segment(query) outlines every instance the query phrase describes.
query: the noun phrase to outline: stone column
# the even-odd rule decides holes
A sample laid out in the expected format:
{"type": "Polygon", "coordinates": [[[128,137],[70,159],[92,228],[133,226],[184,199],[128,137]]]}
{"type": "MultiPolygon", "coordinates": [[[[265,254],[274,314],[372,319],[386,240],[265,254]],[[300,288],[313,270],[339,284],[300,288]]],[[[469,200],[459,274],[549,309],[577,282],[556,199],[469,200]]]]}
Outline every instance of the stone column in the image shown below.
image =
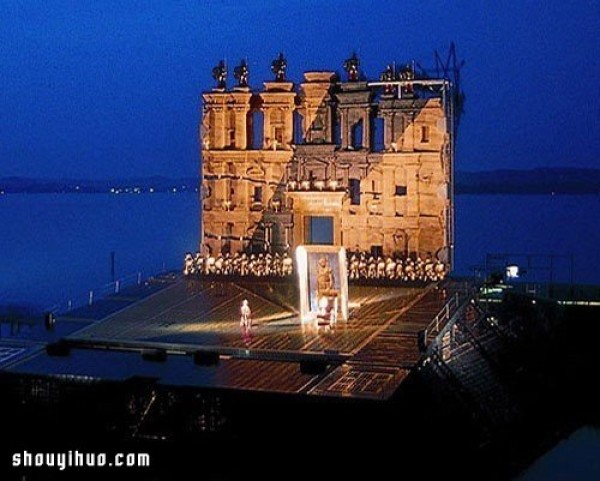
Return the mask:
{"type": "Polygon", "coordinates": [[[214,127],[215,131],[213,134],[214,144],[214,148],[218,149],[222,149],[225,144],[225,121],[224,119],[225,113],[223,108],[215,108],[214,111],[215,118],[214,127]]]}
{"type": "Polygon", "coordinates": [[[362,146],[366,149],[370,148],[371,142],[370,116],[370,108],[365,108],[363,116],[363,127],[362,146]]]}
{"type": "Polygon", "coordinates": [[[340,129],[340,147],[343,149],[347,149],[349,144],[348,137],[348,117],[346,109],[339,108],[338,113],[340,129]]]}
{"type": "Polygon", "coordinates": [[[293,108],[287,107],[284,110],[285,121],[284,138],[284,142],[287,146],[293,144],[293,108]]]}
{"type": "Polygon", "coordinates": [[[248,132],[247,129],[247,120],[248,108],[240,107],[235,107],[235,125],[236,149],[246,149],[247,147],[248,132]]]}
{"type": "Polygon", "coordinates": [[[342,244],[341,233],[341,221],[340,216],[339,214],[335,214],[334,216],[333,214],[333,231],[334,237],[333,241],[334,245],[340,245],[342,244]]]}
{"type": "Polygon", "coordinates": [[[266,108],[262,108],[264,122],[263,131],[263,149],[267,149],[271,148],[271,145],[273,141],[271,129],[270,114],[270,109],[266,108]]]}

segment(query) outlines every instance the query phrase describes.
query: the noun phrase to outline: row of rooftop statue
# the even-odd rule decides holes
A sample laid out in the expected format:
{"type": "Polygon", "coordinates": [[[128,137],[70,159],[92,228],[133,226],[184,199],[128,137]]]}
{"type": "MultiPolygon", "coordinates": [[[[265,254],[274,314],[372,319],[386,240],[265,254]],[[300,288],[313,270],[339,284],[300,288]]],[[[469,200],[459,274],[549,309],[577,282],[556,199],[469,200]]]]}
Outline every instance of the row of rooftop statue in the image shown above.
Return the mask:
{"type": "MultiPolygon", "coordinates": [[[[279,277],[284,278],[290,276],[294,273],[294,266],[293,259],[286,253],[247,254],[242,253],[210,255],[198,253],[194,255],[190,252],[185,255],[183,273],[187,276],[198,275],[219,276],[259,277],[279,277]]],[[[434,282],[443,280],[447,273],[447,268],[444,263],[431,257],[421,258],[402,257],[398,256],[376,257],[364,252],[348,252],[347,259],[347,272],[350,280],[385,280],[405,282],[434,282]]]]}
{"type": "MultiPolygon", "coordinates": [[[[397,70],[395,64],[389,64],[381,74],[379,79],[383,82],[389,81],[391,82],[399,80],[410,81],[415,79],[415,72],[414,65],[408,64],[401,67],[397,70]]],[[[356,53],[353,53],[351,57],[347,59],[343,62],[343,67],[347,74],[347,79],[350,83],[359,81],[361,77],[360,70],[360,61],[356,53]]],[[[217,84],[216,90],[226,90],[228,72],[226,62],[222,60],[212,69],[212,75],[217,84]]],[[[234,77],[238,83],[238,88],[247,89],[249,85],[249,67],[247,61],[242,59],[239,65],[234,68],[234,77]]],[[[287,61],[281,52],[278,57],[271,63],[271,70],[275,76],[275,82],[282,82],[286,80],[287,61]]],[[[391,93],[395,87],[391,84],[384,87],[385,93],[391,93]]],[[[409,84],[403,87],[408,93],[412,93],[412,86],[409,84]]]]}

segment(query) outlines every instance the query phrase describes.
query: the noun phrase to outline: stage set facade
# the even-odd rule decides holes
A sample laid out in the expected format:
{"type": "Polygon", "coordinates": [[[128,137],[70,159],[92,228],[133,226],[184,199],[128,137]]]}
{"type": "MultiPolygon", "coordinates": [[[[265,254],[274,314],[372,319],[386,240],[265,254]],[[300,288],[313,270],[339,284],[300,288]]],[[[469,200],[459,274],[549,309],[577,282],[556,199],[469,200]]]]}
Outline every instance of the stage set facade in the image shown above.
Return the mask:
{"type": "Polygon", "coordinates": [[[227,66],[222,61],[212,70],[217,86],[204,93],[200,131],[202,154],[202,253],[210,255],[244,252],[284,253],[306,244],[326,244],[344,246],[348,252],[365,252],[375,257],[388,256],[434,258],[451,266],[453,242],[453,198],[454,100],[453,84],[446,79],[419,75],[412,64],[397,68],[391,63],[375,82],[364,79],[358,57],[353,55],[343,63],[345,73],[343,81],[334,71],[308,71],[298,86],[286,78],[287,61],[281,54],[270,66],[276,78],[264,83],[261,90],[250,90],[248,65],[243,61],[234,69],[235,87],[227,88],[227,66]]]}

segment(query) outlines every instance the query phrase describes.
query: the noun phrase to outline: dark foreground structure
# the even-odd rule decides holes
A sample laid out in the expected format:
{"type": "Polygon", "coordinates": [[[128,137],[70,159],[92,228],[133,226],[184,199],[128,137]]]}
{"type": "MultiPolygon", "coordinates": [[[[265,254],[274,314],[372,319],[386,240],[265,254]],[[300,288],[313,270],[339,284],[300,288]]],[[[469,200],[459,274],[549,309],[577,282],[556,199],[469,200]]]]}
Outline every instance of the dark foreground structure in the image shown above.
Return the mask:
{"type": "Polygon", "coordinates": [[[181,479],[191,472],[199,479],[275,478],[299,476],[359,479],[416,473],[421,480],[448,474],[466,479],[507,479],[565,433],[582,423],[593,422],[595,400],[585,382],[594,370],[585,345],[594,335],[593,308],[561,311],[551,302],[515,295],[486,307],[471,284],[452,280],[420,287],[371,285],[350,286],[350,319],[326,325],[300,323],[294,301],[296,294],[292,283],[261,280],[242,282],[162,276],[59,318],[54,325],[22,333],[24,338],[1,341],[3,431],[14,452],[150,452],[151,468],[123,468],[13,469],[6,458],[1,469],[9,468],[7,479],[107,479],[181,479]],[[254,311],[254,324],[249,333],[239,327],[239,304],[246,298],[254,311]]]}

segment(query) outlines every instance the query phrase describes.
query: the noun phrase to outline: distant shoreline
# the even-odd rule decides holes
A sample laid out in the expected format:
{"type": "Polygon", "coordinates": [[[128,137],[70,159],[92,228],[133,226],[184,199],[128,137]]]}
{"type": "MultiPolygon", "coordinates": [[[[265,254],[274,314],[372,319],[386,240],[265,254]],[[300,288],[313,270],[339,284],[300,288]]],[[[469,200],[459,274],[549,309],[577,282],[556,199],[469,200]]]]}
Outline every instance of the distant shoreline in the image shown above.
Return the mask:
{"type": "MultiPolygon", "coordinates": [[[[460,196],[466,195],[485,196],[487,195],[526,196],[600,196],[600,192],[596,191],[558,191],[554,192],[542,191],[515,191],[461,190],[457,189],[454,194],[460,196]]],[[[50,192],[12,191],[10,192],[0,192],[0,198],[4,196],[25,195],[113,195],[128,196],[151,195],[163,194],[172,195],[187,195],[192,194],[197,196],[200,192],[188,191],[175,193],[167,191],[163,191],[132,193],[123,193],[117,194],[103,191],[97,192],[88,192],[84,191],[80,192],[50,192]]]]}
{"type": "Polygon", "coordinates": [[[475,190],[471,191],[467,190],[456,190],[454,195],[482,195],[480,196],[490,195],[525,196],[578,196],[582,195],[591,196],[600,196],[600,191],[521,191],[481,191],[475,190]]]}
{"type": "MultiPolygon", "coordinates": [[[[600,169],[551,168],[527,170],[500,170],[475,172],[457,171],[455,178],[455,193],[459,195],[600,195],[600,169]]],[[[191,193],[198,194],[200,189],[200,179],[195,177],[173,178],[155,176],[140,178],[96,180],[84,179],[42,179],[19,177],[0,177],[0,195],[15,194],[97,194],[132,195],[162,193],[191,193]]]]}
{"type": "Polygon", "coordinates": [[[185,191],[180,191],[176,192],[166,191],[142,192],[130,192],[126,193],[124,192],[116,193],[108,191],[81,191],[77,192],[63,191],[20,191],[0,192],[0,196],[21,195],[117,195],[126,196],[147,195],[166,194],[173,195],[190,194],[199,195],[198,191],[187,190],[185,191]]]}

